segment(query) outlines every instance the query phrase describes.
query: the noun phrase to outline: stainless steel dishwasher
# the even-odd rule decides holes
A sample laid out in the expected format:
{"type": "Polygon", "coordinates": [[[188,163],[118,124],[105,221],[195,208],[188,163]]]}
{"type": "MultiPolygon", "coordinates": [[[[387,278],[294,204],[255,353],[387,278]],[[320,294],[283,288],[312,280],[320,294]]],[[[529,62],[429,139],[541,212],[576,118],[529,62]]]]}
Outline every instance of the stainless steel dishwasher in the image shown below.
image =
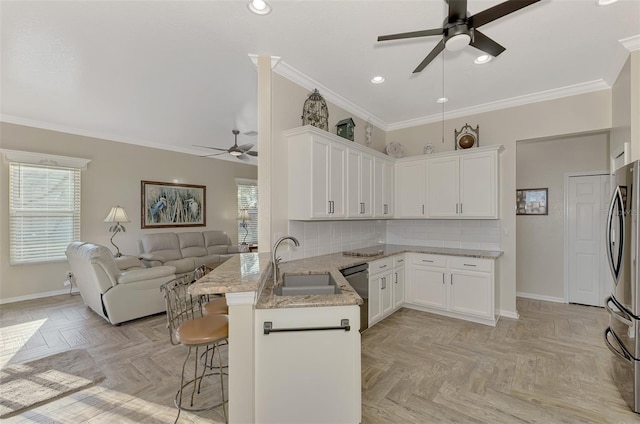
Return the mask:
{"type": "Polygon", "coordinates": [[[368,277],[368,263],[362,264],[343,269],[340,271],[345,278],[363,300],[363,302],[360,306],[360,333],[368,328],[368,290],[369,286],[368,277]]]}

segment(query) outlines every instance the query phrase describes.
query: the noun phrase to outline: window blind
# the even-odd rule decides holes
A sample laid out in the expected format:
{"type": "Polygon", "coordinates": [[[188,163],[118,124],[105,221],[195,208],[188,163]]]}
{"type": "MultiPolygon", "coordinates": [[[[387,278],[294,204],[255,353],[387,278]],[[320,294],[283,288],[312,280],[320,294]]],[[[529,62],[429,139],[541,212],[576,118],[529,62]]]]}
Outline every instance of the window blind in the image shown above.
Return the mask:
{"type": "Polygon", "coordinates": [[[69,243],[80,238],[80,169],[27,164],[11,162],[10,167],[9,189],[10,265],[49,262],[66,260],[65,251],[69,243]]]}
{"type": "Polygon", "coordinates": [[[245,234],[247,234],[246,239],[246,243],[252,244],[257,243],[258,239],[258,188],[256,184],[242,183],[237,183],[238,211],[246,208],[252,219],[246,223],[247,225],[248,234],[246,233],[244,228],[240,225],[241,221],[238,222],[238,244],[241,244],[245,239],[245,234]]]}

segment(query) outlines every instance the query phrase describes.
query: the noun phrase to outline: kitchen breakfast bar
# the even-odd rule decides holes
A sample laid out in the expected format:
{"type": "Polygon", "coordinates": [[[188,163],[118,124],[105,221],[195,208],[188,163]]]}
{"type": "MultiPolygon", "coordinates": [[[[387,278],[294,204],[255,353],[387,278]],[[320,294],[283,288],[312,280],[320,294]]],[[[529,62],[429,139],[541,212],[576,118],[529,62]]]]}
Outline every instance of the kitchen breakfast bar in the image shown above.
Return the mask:
{"type": "Polygon", "coordinates": [[[338,253],[302,259],[281,263],[278,283],[274,285],[271,253],[244,253],[233,257],[194,283],[189,290],[192,295],[225,294],[229,310],[229,423],[278,423],[315,422],[360,422],[361,415],[360,352],[360,318],[359,307],[363,301],[339,270],[365,263],[399,257],[405,254],[428,254],[427,258],[457,257],[494,262],[503,252],[381,244],[346,254],[338,253]],[[337,288],[330,294],[282,295],[282,276],[325,276],[337,288]]]}

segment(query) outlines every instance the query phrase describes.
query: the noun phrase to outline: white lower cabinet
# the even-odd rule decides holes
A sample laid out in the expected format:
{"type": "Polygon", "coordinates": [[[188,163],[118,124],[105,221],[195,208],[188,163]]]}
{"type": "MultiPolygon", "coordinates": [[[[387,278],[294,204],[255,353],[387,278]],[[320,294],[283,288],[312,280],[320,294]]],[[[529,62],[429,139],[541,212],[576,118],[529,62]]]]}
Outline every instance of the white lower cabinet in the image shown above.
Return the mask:
{"type": "Polygon", "coordinates": [[[396,288],[396,283],[394,271],[394,257],[389,257],[375,261],[369,263],[369,309],[368,313],[369,327],[373,325],[389,315],[396,310],[396,304],[394,294],[398,295],[400,289],[396,288]]]}
{"type": "Polygon", "coordinates": [[[406,273],[405,268],[405,255],[393,256],[393,284],[392,293],[393,311],[397,310],[402,307],[405,301],[405,277],[406,273]]]}
{"type": "Polygon", "coordinates": [[[345,306],[275,309],[256,309],[255,360],[255,422],[268,424],[331,423],[359,423],[361,419],[361,359],[359,324],[359,309],[357,305],[345,306]],[[340,328],[344,319],[349,320],[350,330],[346,331],[340,328]],[[268,322],[275,331],[268,334],[263,329],[268,322]]]}
{"type": "Polygon", "coordinates": [[[406,306],[417,309],[490,325],[496,325],[496,317],[494,307],[494,261],[490,259],[474,258],[411,253],[406,255],[411,258],[408,264],[409,275],[407,282],[406,306]]]}

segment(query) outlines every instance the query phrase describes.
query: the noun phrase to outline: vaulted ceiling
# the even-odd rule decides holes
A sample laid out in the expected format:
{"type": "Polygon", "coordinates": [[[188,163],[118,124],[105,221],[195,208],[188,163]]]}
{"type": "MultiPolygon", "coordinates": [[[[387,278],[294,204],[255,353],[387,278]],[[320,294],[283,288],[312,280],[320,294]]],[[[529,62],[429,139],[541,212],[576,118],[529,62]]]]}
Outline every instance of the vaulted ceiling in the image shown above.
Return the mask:
{"type": "MultiPolygon", "coordinates": [[[[439,40],[438,36],[378,43],[378,35],[441,27],[449,6],[442,0],[342,1],[270,1],[273,11],[264,17],[250,13],[246,1],[4,1],[0,3],[2,65],[0,114],[4,121],[197,154],[207,153],[193,144],[224,148],[233,144],[232,128],[240,129],[239,144],[257,143],[257,138],[242,133],[257,129],[256,71],[249,54],[281,56],[284,68],[295,71],[310,82],[331,91],[357,107],[361,116],[386,130],[437,120],[443,108],[434,101],[443,94],[451,100],[444,106],[449,117],[483,109],[606,88],[613,84],[629,52],[619,40],[640,35],[640,0],[623,0],[608,6],[597,6],[594,0],[544,0],[482,27],[482,32],[506,47],[506,51],[485,66],[472,63],[481,52],[469,46],[460,52],[444,52],[420,74],[411,73],[439,40]],[[370,79],[377,74],[387,78],[383,84],[371,84],[370,79]]],[[[468,10],[471,15],[500,3],[494,0],[468,0],[468,10]]]]}

